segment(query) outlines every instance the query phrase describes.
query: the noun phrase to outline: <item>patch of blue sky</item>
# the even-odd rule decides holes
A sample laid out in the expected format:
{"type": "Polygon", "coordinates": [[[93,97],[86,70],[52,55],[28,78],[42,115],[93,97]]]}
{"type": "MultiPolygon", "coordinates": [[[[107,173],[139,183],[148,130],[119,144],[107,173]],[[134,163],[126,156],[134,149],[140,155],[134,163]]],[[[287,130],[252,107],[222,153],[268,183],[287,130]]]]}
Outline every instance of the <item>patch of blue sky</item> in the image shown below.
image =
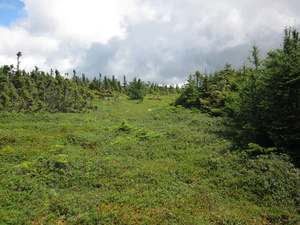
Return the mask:
{"type": "Polygon", "coordinates": [[[25,7],[24,3],[18,0],[0,0],[0,26],[10,27],[13,22],[20,18],[22,18],[26,17],[26,14],[24,8],[25,7]]]}

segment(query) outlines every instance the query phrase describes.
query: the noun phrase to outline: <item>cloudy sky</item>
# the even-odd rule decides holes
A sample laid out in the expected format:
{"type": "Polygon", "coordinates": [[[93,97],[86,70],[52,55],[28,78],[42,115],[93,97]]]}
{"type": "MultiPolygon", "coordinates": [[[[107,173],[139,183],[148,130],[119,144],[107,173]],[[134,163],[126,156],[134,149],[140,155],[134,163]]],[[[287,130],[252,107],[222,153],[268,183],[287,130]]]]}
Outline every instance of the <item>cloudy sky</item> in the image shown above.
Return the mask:
{"type": "Polygon", "coordinates": [[[280,47],[282,40],[284,28],[288,26],[299,28],[300,18],[300,0],[150,0],[0,0],[0,65],[9,64],[16,64],[16,53],[20,51],[24,54],[21,59],[21,68],[30,71],[36,66],[45,71],[50,71],[50,68],[58,69],[62,74],[76,70],[78,74],[85,73],[89,78],[98,77],[99,72],[109,77],[114,75],[121,81],[126,74],[127,80],[138,77],[145,81],[163,84],[179,84],[185,82],[186,78],[197,70],[211,72],[222,69],[226,63],[232,64],[234,68],[240,68],[248,56],[252,45],[256,43],[263,52],[280,47]]]}

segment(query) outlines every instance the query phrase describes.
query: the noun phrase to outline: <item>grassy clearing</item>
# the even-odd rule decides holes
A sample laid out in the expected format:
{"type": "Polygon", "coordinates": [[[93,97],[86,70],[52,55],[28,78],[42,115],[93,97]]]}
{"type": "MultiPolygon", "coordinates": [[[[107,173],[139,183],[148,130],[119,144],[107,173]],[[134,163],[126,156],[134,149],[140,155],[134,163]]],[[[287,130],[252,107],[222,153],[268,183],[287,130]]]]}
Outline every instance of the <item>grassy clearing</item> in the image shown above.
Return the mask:
{"type": "Polygon", "coordinates": [[[300,224],[300,215],[299,170],[293,167],[285,157],[273,155],[263,155],[251,158],[244,154],[230,151],[232,143],[218,135],[226,131],[221,118],[213,118],[206,115],[180,108],[169,107],[169,103],[175,96],[166,96],[159,100],[130,101],[123,97],[115,101],[97,101],[98,110],[79,114],[51,114],[47,113],[23,114],[15,114],[5,113],[0,115],[0,208],[0,224],[300,224]]]}

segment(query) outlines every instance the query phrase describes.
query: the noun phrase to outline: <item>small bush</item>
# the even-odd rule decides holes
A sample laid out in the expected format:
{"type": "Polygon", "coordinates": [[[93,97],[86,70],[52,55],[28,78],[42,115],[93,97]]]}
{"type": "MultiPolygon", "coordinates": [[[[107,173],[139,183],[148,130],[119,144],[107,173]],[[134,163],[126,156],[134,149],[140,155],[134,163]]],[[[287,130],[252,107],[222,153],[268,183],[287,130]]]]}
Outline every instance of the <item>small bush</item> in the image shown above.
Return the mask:
{"type": "Polygon", "coordinates": [[[147,141],[155,140],[155,139],[163,137],[163,134],[154,132],[151,132],[145,129],[141,129],[136,132],[136,137],[140,140],[149,140],[147,141]]]}
{"type": "Polygon", "coordinates": [[[130,133],[136,129],[132,126],[128,124],[127,123],[124,119],[123,122],[117,126],[113,128],[118,131],[120,131],[126,133],[130,133]]]}

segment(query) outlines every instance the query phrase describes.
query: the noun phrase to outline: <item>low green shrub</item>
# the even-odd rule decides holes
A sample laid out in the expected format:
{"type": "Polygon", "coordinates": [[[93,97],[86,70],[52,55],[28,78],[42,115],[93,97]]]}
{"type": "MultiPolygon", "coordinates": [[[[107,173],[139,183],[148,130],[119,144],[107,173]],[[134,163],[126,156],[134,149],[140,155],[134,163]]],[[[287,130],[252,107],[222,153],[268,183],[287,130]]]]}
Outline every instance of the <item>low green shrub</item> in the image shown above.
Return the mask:
{"type": "Polygon", "coordinates": [[[232,152],[233,143],[218,134],[226,132],[221,117],[216,118],[194,111],[168,106],[171,96],[166,96],[160,101],[145,100],[140,104],[136,104],[130,100],[124,99],[117,101],[97,101],[98,110],[84,114],[39,114],[37,119],[34,114],[28,114],[13,118],[8,115],[0,120],[0,224],[163,224],[298,224],[300,220],[299,179],[299,169],[294,167],[289,158],[271,153],[264,153],[260,146],[250,145],[249,149],[260,152],[232,152]]]}

